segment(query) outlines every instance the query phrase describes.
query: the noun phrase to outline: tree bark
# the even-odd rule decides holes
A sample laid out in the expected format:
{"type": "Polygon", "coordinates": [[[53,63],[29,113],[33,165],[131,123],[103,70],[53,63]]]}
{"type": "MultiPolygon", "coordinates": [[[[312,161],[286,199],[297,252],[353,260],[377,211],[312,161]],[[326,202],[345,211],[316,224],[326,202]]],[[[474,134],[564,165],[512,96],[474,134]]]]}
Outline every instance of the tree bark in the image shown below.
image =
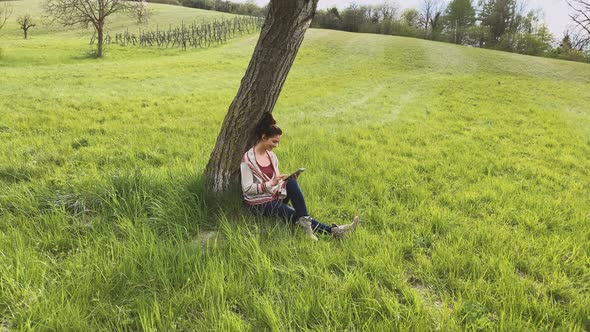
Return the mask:
{"type": "Polygon", "coordinates": [[[303,40],[305,32],[309,26],[315,13],[318,0],[271,0],[268,13],[264,22],[258,42],[237,94],[230,106],[222,125],[216,144],[212,152],[205,172],[208,188],[214,192],[220,192],[227,191],[231,185],[237,183],[240,162],[244,152],[255,144],[254,130],[264,113],[272,112],[280,93],[286,78],[303,40]]]}
{"type": "Polygon", "coordinates": [[[102,57],[103,49],[104,36],[103,35],[103,26],[99,23],[97,26],[97,30],[98,40],[96,57],[98,58],[102,57]]]}

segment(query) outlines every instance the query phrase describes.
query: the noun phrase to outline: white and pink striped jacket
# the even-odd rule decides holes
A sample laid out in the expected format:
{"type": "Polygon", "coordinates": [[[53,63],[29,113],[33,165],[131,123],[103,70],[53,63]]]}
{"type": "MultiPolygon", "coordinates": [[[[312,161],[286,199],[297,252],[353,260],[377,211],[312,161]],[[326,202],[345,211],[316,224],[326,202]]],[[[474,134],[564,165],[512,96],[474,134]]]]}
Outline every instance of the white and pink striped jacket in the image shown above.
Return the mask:
{"type": "MultiPolygon", "coordinates": [[[[241,181],[244,200],[250,205],[256,205],[261,204],[278,199],[282,199],[286,197],[286,183],[280,180],[278,185],[272,187],[272,178],[270,178],[260,170],[255,158],[254,148],[250,148],[243,156],[240,167],[241,171],[241,181]]],[[[278,167],[278,159],[272,151],[267,151],[268,154],[274,169],[274,177],[280,174],[278,167]]]]}

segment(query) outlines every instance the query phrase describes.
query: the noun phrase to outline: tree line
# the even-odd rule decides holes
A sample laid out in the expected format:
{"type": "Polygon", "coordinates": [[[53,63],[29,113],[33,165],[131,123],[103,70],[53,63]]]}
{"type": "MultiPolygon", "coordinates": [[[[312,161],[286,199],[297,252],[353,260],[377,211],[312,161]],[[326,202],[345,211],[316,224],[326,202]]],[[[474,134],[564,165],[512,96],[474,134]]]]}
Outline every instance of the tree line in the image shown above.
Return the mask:
{"type": "Polygon", "coordinates": [[[266,7],[261,7],[256,4],[255,0],[248,0],[242,3],[224,0],[151,0],[148,2],[178,5],[188,7],[223,12],[241,15],[256,16],[261,17],[266,15],[266,7]]]}
{"type": "Polygon", "coordinates": [[[311,27],[357,32],[404,36],[420,38],[531,55],[590,62],[590,25],[588,19],[590,15],[590,0],[569,0],[568,2],[574,13],[570,16],[574,22],[572,30],[566,31],[557,44],[543,19],[543,12],[527,9],[524,0],[480,0],[476,3],[472,0],[452,0],[447,3],[442,0],[422,0],[419,7],[402,10],[395,1],[385,1],[378,5],[360,5],[353,3],[341,11],[336,7],[317,11],[311,27]]]}

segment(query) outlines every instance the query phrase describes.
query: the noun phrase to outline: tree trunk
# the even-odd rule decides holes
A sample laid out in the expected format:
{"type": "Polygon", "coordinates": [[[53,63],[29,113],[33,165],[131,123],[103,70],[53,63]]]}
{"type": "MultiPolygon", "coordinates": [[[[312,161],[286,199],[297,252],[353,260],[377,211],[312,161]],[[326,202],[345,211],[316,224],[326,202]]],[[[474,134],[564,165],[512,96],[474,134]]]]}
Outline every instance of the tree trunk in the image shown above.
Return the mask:
{"type": "Polygon", "coordinates": [[[216,144],[211,154],[205,173],[209,189],[215,192],[227,191],[232,183],[237,183],[240,163],[243,153],[255,143],[254,130],[256,126],[265,112],[272,112],[286,78],[304,37],[305,32],[310,25],[316,9],[318,0],[271,0],[268,13],[262,28],[258,42],[237,94],[230,106],[222,125],[216,144]]]}
{"type": "Polygon", "coordinates": [[[97,50],[96,57],[98,58],[102,57],[103,49],[103,44],[104,38],[103,33],[103,29],[102,25],[98,25],[97,28],[98,42],[97,46],[97,50]]]}
{"type": "Polygon", "coordinates": [[[27,39],[27,29],[23,29],[24,33],[24,39],[27,39]]]}

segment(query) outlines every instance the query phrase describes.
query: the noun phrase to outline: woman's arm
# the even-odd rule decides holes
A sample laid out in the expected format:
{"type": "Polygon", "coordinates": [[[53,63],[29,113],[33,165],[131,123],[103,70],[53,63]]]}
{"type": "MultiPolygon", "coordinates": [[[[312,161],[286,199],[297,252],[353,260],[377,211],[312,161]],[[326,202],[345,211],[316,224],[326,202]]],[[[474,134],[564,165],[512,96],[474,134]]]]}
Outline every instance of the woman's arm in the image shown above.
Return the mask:
{"type": "Polygon", "coordinates": [[[259,189],[257,185],[255,184],[253,180],[253,176],[252,172],[249,167],[246,163],[241,163],[240,167],[241,173],[241,178],[242,190],[244,194],[253,195],[253,194],[257,194],[259,189]]]}
{"type": "Polygon", "coordinates": [[[254,177],[252,171],[247,163],[243,162],[240,166],[241,172],[241,181],[243,193],[249,195],[253,195],[262,193],[267,192],[272,185],[272,180],[262,183],[254,183],[254,177]]]}

